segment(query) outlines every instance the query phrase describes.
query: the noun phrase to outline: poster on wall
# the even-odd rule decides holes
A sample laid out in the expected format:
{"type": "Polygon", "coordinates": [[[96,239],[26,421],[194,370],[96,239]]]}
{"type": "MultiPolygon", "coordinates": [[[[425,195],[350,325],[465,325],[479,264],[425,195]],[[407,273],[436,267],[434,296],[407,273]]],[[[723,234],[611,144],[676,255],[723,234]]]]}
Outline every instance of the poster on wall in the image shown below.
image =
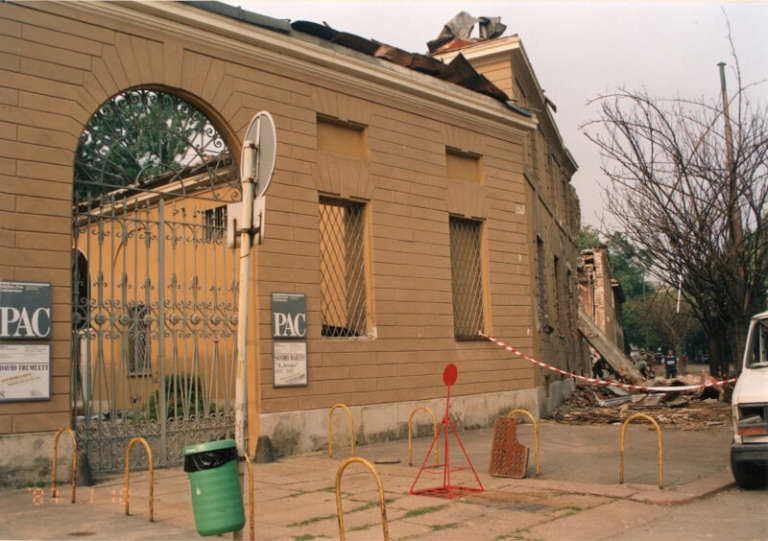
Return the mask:
{"type": "Polygon", "coordinates": [[[290,293],[272,292],[271,297],[273,338],[280,339],[297,339],[306,338],[307,329],[306,300],[306,295],[299,293],[290,293]]]}
{"type": "Polygon", "coordinates": [[[274,387],[281,387],[304,386],[308,385],[307,354],[307,346],[305,341],[273,341],[273,381],[274,387]]]}
{"type": "Polygon", "coordinates": [[[0,402],[50,400],[50,344],[36,344],[0,343],[0,402]]]}
{"type": "Polygon", "coordinates": [[[16,340],[47,339],[51,337],[51,284],[44,282],[10,281],[0,281],[0,339],[16,340]]]}

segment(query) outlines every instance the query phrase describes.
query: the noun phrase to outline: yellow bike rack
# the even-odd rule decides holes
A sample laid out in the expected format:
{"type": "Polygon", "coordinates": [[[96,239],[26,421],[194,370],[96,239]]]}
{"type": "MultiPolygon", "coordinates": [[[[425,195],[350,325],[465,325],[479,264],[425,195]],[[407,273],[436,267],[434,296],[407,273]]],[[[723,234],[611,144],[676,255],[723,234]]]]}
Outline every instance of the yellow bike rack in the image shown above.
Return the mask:
{"type": "Polygon", "coordinates": [[[351,457],[341,464],[337,472],[336,479],[336,496],[339,531],[339,541],[345,541],[340,485],[343,472],[348,465],[353,462],[359,462],[369,469],[374,476],[378,486],[383,534],[384,541],[389,541],[389,535],[387,518],[386,513],[386,506],[382,484],[379,476],[372,464],[365,459],[358,457],[351,457]]]}
{"type": "Polygon", "coordinates": [[[69,428],[59,428],[54,439],[51,490],[52,497],[56,497],[58,492],[56,486],[57,464],[57,450],[59,438],[64,431],[68,432],[71,438],[73,448],[72,469],[72,477],[71,481],[72,487],[72,492],[71,503],[76,503],[76,486],[77,464],[77,448],[76,439],[73,431],[69,428]]]}
{"type": "Polygon", "coordinates": [[[333,445],[332,434],[332,425],[331,421],[333,412],[336,408],[342,407],[346,410],[349,417],[350,425],[350,438],[351,454],[354,458],[355,452],[355,437],[353,416],[349,408],[343,404],[335,404],[330,410],[328,416],[328,430],[329,452],[329,458],[332,458],[332,449],[333,445]]]}
{"type": "Polygon", "coordinates": [[[663,488],[663,465],[662,442],[662,432],[656,420],[645,414],[637,413],[630,416],[622,425],[620,447],[620,471],[619,482],[623,484],[624,478],[624,460],[625,438],[625,433],[627,425],[635,418],[643,418],[648,420],[653,424],[656,429],[658,437],[658,450],[659,474],[658,481],[660,490],[663,488]]]}
{"type": "Polygon", "coordinates": [[[129,443],[126,449],[125,460],[125,514],[130,515],[129,509],[130,499],[130,452],[134,444],[138,442],[142,443],[147,453],[149,466],[149,521],[153,523],[153,486],[154,476],[152,452],[149,445],[143,437],[134,437],[129,443]]]}
{"type": "Polygon", "coordinates": [[[253,469],[251,460],[247,453],[245,453],[245,459],[248,470],[248,489],[249,493],[248,497],[249,509],[249,522],[250,540],[255,541],[254,507],[253,494],[253,469]]]}
{"type": "MultiPolygon", "coordinates": [[[[415,413],[420,410],[423,410],[429,413],[433,421],[433,440],[437,432],[437,424],[435,415],[429,407],[425,406],[416,406],[411,412],[409,416],[408,427],[408,463],[411,467],[413,465],[412,458],[413,451],[412,440],[412,419],[415,413]]],[[[434,445],[434,464],[438,466],[439,456],[438,445],[434,445]]]]}
{"type": "Polygon", "coordinates": [[[540,472],[539,449],[539,441],[538,426],[536,421],[532,414],[528,411],[524,409],[515,409],[508,413],[506,417],[511,417],[516,414],[523,414],[527,416],[531,421],[533,425],[534,433],[534,440],[535,462],[535,475],[538,476],[540,472]]]}

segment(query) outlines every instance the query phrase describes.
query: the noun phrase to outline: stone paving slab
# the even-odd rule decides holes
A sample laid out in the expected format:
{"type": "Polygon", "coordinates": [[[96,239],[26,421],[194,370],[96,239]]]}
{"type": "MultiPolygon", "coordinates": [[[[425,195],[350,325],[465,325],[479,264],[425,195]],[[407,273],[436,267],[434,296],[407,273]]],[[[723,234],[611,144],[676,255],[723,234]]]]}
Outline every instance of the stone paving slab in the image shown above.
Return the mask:
{"type": "Polygon", "coordinates": [[[543,541],[556,540],[562,540],[565,532],[569,541],[594,541],[600,539],[610,539],[614,535],[635,525],[639,525],[648,520],[648,507],[640,503],[624,500],[619,500],[589,510],[560,517],[558,520],[531,527],[519,532],[521,535],[520,539],[534,539],[543,541]],[[606,521],[604,517],[613,517],[612,521],[606,521]],[[601,520],[597,520],[598,515],[601,520]]]}

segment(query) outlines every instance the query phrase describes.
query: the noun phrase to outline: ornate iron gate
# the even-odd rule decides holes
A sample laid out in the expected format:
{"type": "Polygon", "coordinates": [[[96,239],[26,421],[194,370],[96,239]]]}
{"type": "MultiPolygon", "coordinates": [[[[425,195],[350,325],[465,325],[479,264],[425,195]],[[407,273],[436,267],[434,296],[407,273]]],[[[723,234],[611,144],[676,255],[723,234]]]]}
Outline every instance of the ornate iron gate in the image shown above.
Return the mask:
{"type": "Polygon", "coordinates": [[[126,443],[137,434],[148,440],[162,465],[180,463],[183,445],[232,435],[237,309],[237,268],[233,250],[224,246],[225,207],[200,208],[200,200],[120,201],[101,197],[98,204],[80,209],[75,215],[76,277],[75,331],[76,363],[74,374],[76,432],[94,471],[110,471],[124,468],[122,458],[126,443]]]}
{"type": "MultiPolygon", "coordinates": [[[[241,198],[231,159],[217,131],[201,112],[176,96],[150,90],[124,92],[103,106],[92,118],[82,136],[76,162],[73,213],[73,421],[80,449],[84,449],[92,471],[105,472],[123,470],[126,444],[135,436],[143,436],[150,444],[158,466],[181,464],[183,445],[233,436],[238,283],[236,251],[225,244],[227,203],[241,198]]],[[[147,459],[137,453],[136,464],[147,459]]]]}

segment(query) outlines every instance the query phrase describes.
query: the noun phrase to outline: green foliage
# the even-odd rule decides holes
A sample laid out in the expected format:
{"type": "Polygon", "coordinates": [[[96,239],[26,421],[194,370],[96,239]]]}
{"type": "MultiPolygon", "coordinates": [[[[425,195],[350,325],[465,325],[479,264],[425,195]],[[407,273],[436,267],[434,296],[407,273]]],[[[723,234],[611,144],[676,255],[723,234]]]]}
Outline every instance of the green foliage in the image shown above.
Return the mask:
{"type": "Polygon", "coordinates": [[[76,151],[74,196],[76,201],[84,199],[87,193],[96,196],[182,169],[190,149],[199,144],[204,130],[213,130],[206,116],[187,102],[170,94],[149,90],[133,90],[117,95],[104,105],[93,115],[83,131],[76,151]]]}
{"type": "Polygon", "coordinates": [[[579,251],[594,248],[600,246],[602,242],[599,231],[596,228],[586,225],[580,229],[578,235],[578,247],[579,251]]]}
{"type": "Polygon", "coordinates": [[[439,511],[447,507],[447,505],[438,505],[434,506],[429,506],[408,510],[403,518],[408,518],[422,515],[439,511]]]}
{"type": "MultiPolygon", "coordinates": [[[[184,417],[186,405],[186,416],[201,416],[206,412],[203,397],[203,389],[200,377],[187,374],[174,374],[166,375],[164,379],[166,403],[167,418],[184,417]]],[[[155,391],[150,397],[147,405],[148,419],[157,420],[159,401],[159,391],[155,391]]],[[[215,402],[210,402],[207,412],[211,413],[215,411],[215,402]]]]}
{"type": "Polygon", "coordinates": [[[639,255],[636,249],[622,232],[613,232],[608,235],[607,245],[609,249],[609,258],[614,277],[620,281],[624,294],[628,299],[635,298],[642,295],[644,291],[653,290],[653,285],[645,281],[645,272],[640,264],[639,255]]]}
{"type": "Polygon", "coordinates": [[[430,526],[431,531],[441,531],[441,530],[457,528],[461,524],[459,523],[447,523],[449,524],[435,525],[430,526]]]}

